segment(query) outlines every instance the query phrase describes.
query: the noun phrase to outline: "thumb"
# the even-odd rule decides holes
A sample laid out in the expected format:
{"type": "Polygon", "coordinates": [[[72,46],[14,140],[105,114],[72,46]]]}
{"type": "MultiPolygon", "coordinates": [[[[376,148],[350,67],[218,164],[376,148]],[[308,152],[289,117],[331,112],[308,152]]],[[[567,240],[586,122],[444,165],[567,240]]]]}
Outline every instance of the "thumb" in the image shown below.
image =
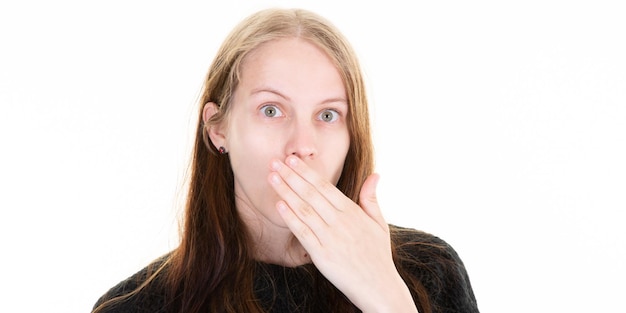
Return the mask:
{"type": "Polygon", "coordinates": [[[376,192],[376,188],[378,184],[380,177],[378,174],[374,173],[367,177],[361,189],[359,196],[359,203],[361,207],[366,213],[369,216],[385,229],[388,227],[386,222],[383,216],[378,203],[376,192]]]}

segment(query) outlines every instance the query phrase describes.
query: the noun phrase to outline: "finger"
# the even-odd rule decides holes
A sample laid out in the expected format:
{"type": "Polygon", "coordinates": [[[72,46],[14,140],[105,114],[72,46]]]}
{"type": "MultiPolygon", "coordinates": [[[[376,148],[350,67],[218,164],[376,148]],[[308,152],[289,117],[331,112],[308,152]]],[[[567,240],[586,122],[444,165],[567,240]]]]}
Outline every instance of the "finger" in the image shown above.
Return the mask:
{"type": "Polygon", "coordinates": [[[306,251],[316,251],[321,245],[319,240],[315,234],[308,225],[301,220],[287,204],[283,201],[279,201],[276,205],[276,208],[279,214],[285,222],[285,223],[290,230],[302,245],[306,251]]]}
{"type": "Polygon", "coordinates": [[[359,197],[359,204],[366,213],[369,216],[385,229],[388,229],[388,225],[385,220],[383,216],[379,206],[376,192],[376,188],[378,184],[380,177],[378,174],[373,174],[368,176],[363,185],[360,192],[359,197]]]}
{"type": "MultiPolygon", "coordinates": [[[[284,163],[276,160],[272,164],[272,169],[276,171],[296,195],[308,205],[301,206],[306,211],[309,207],[313,209],[323,221],[329,225],[335,220],[336,216],[337,210],[327,198],[325,193],[328,193],[329,188],[337,189],[329,183],[324,181],[313,171],[309,168],[312,173],[308,175],[317,177],[309,181],[284,163]]],[[[296,209],[293,205],[299,205],[301,204],[292,203],[288,201],[289,205],[296,209]]],[[[303,162],[299,162],[305,166],[303,162]]]]}
{"type": "Polygon", "coordinates": [[[354,203],[341,192],[337,187],[321,177],[316,171],[311,168],[304,162],[296,156],[289,156],[286,160],[286,164],[296,173],[317,190],[319,194],[323,196],[331,205],[333,209],[331,212],[320,212],[323,218],[327,218],[331,219],[336,214],[335,210],[343,211],[354,206],[354,203]]]}
{"type": "Polygon", "coordinates": [[[323,229],[326,225],[325,221],[319,216],[314,206],[300,198],[300,197],[292,188],[292,187],[285,182],[279,173],[271,172],[268,177],[270,184],[278,195],[291,210],[295,214],[296,214],[300,221],[307,225],[315,234],[322,234],[324,230],[323,229]]]}

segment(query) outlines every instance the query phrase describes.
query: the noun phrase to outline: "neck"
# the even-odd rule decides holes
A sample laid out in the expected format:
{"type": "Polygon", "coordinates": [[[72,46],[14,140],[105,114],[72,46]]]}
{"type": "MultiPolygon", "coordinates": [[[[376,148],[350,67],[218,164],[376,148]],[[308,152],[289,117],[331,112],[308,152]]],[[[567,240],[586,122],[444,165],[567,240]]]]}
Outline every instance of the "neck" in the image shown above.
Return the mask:
{"type": "Polygon", "coordinates": [[[260,211],[244,201],[237,201],[237,210],[245,225],[251,237],[252,242],[251,251],[256,261],[290,267],[295,267],[312,262],[306,251],[287,226],[272,220],[261,213],[260,211]]]}

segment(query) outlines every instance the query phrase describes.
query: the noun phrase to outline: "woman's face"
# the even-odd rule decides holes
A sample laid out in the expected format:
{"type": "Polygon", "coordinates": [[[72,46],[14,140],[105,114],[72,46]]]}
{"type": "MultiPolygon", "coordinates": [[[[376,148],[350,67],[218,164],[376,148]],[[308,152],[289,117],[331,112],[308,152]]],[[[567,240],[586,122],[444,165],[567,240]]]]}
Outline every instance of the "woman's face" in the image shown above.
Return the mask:
{"type": "Polygon", "coordinates": [[[274,206],[279,199],[267,181],[271,159],[285,160],[288,155],[296,155],[326,179],[334,184],[338,182],[349,146],[349,135],[347,121],[348,107],[345,88],[338,71],[324,52],[303,39],[292,38],[272,41],[261,45],[245,58],[242,64],[240,82],[233,94],[231,110],[223,129],[225,146],[228,151],[234,175],[237,208],[244,219],[262,220],[281,227],[286,227],[274,206]]]}

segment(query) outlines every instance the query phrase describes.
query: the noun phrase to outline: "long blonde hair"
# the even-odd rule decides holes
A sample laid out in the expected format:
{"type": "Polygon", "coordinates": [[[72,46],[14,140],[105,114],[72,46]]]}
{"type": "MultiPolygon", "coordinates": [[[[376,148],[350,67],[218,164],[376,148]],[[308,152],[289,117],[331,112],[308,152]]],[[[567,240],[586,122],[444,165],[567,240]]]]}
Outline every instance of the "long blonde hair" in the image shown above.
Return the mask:
{"type": "MultiPolygon", "coordinates": [[[[348,42],[332,24],[314,13],[297,9],[270,9],[255,13],[241,22],[224,41],[209,69],[200,102],[200,113],[205,103],[214,102],[220,109],[205,125],[199,113],[191,165],[190,180],[180,246],[169,255],[163,264],[142,287],[152,283],[158,283],[166,290],[170,311],[191,313],[202,312],[264,312],[254,295],[255,262],[247,250],[251,242],[246,227],[238,215],[235,206],[233,175],[228,158],[220,155],[207,137],[207,127],[227,120],[233,93],[238,84],[242,64],[247,55],[261,44],[277,39],[295,37],[306,40],[323,50],[334,63],[343,80],[348,102],[348,124],[350,143],[343,170],[337,186],[346,196],[358,203],[360,188],[364,181],[373,171],[374,159],[369,119],[368,105],[362,73],[356,55],[348,42]]],[[[318,295],[323,295],[324,299],[318,299],[331,304],[334,311],[348,312],[358,310],[312,266],[308,266],[317,283],[318,295]]],[[[416,295],[416,302],[428,302],[420,283],[416,281],[410,286],[416,295]]]]}

